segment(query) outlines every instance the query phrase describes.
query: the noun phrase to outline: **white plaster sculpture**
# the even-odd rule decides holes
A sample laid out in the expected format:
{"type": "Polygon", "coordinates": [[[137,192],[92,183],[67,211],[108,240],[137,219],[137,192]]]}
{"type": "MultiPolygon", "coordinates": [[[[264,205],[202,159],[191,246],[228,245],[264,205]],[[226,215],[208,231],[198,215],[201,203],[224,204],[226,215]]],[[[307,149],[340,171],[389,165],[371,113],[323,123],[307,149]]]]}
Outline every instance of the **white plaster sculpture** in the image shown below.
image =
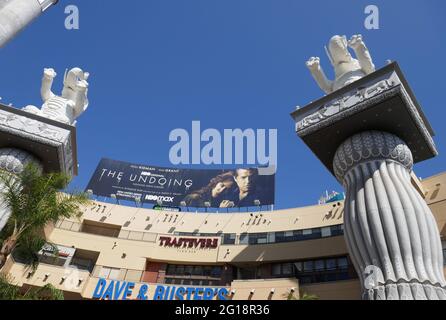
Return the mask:
{"type": "Polygon", "coordinates": [[[326,47],[327,54],[334,69],[335,73],[335,80],[333,81],[327,78],[320,64],[320,57],[311,57],[306,63],[306,64],[315,80],[323,91],[328,94],[337,90],[375,71],[375,67],[373,63],[369,52],[362,39],[362,35],[354,35],[348,42],[346,36],[334,35],[329,42],[328,50],[326,47]],[[349,47],[353,49],[357,58],[358,59],[353,58],[348,49],[349,47]]]}
{"type": "Polygon", "coordinates": [[[72,125],[76,123],[75,119],[87,109],[88,105],[88,100],[87,96],[88,90],[88,81],[89,73],[83,71],[79,68],[74,68],[64,74],[64,85],[61,96],[55,95],[51,90],[54,79],[57,75],[53,68],[44,69],[41,90],[41,95],[44,102],[41,109],[31,105],[24,108],[25,111],[39,115],[53,120],[72,125]]]}

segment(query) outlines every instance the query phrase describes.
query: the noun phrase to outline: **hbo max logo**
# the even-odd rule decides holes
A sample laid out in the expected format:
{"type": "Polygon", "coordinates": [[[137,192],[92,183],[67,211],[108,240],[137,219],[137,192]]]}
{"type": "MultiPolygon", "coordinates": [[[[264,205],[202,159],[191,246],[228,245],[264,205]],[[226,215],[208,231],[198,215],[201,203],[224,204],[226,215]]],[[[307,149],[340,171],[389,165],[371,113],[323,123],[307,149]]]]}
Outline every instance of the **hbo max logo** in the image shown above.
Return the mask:
{"type": "Polygon", "coordinates": [[[174,197],[162,196],[150,195],[146,195],[145,198],[145,200],[152,201],[172,202],[173,202],[174,197]]]}

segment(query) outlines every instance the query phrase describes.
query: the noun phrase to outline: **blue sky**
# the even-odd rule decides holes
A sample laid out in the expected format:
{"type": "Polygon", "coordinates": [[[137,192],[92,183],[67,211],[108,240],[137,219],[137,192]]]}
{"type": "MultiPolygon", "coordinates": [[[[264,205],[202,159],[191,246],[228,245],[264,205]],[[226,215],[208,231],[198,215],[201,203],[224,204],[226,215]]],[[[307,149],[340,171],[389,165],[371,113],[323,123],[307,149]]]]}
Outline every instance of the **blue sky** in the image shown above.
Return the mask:
{"type": "MultiPolygon", "coordinates": [[[[190,129],[192,120],[200,120],[203,129],[261,128],[278,130],[278,168],[276,180],[276,209],[315,204],[325,189],[342,191],[341,187],[294,132],[294,124],[289,114],[298,105],[302,106],[323,96],[304,65],[307,57],[319,55],[326,70],[331,71],[323,48],[333,34],[362,34],[377,67],[382,67],[387,59],[398,61],[436,133],[435,139],[440,156],[414,166],[417,176],[426,177],[446,170],[446,109],[443,96],[446,92],[446,62],[444,58],[446,47],[446,3],[442,1],[381,1],[211,0],[149,0],[123,1],[61,0],[58,5],[47,12],[9,44],[0,50],[0,94],[3,103],[12,103],[19,108],[29,104],[40,106],[40,81],[44,67],[53,67],[58,73],[54,89],[60,93],[64,68],[78,66],[90,72],[89,109],[77,120],[79,174],[70,186],[81,189],[85,187],[100,159],[106,157],[124,161],[164,166],[169,166],[169,150],[173,143],[168,140],[169,132],[176,128],[190,129]],[[80,30],[64,29],[64,8],[71,3],[77,5],[80,11],[80,30]],[[380,8],[380,30],[364,29],[364,8],[371,3],[380,8]]],[[[204,166],[192,165],[188,168],[200,168],[204,166]]]]}

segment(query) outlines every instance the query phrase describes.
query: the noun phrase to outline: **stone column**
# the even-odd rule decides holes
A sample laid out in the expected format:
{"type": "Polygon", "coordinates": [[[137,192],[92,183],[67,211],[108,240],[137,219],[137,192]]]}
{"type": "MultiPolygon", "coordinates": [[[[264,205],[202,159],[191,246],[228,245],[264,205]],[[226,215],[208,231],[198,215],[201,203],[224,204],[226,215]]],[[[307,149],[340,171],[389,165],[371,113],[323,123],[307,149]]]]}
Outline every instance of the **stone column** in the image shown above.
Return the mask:
{"type": "Polygon", "coordinates": [[[48,8],[57,2],[57,0],[0,0],[0,47],[1,47],[29,24],[48,8]]]}
{"type": "MultiPolygon", "coordinates": [[[[27,151],[15,148],[0,148],[0,170],[2,173],[7,172],[10,174],[15,175],[21,173],[26,165],[30,163],[34,163],[38,168],[42,169],[42,165],[40,160],[28,152],[27,151]]],[[[2,230],[9,218],[11,213],[2,200],[0,195],[0,230],[2,230]]],[[[3,185],[0,181],[0,190],[3,190],[3,185]]]]}
{"type": "Polygon", "coordinates": [[[443,259],[441,242],[436,222],[429,208],[424,200],[411,184],[410,174],[413,164],[412,153],[406,143],[395,135],[380,131],[364,131],[348,138],[337,148],[333,161],[333,169],[336,177],[342,184],[346,191],[344,222],[345,226],[344,230],[347,246],[362,285],[363,299],[373,300],[410,299],[446,300],[446,284],[443,271],[443,259]],[[373,270],[374,286],[367,285],[369,280],[367,274],[373,270]]]}

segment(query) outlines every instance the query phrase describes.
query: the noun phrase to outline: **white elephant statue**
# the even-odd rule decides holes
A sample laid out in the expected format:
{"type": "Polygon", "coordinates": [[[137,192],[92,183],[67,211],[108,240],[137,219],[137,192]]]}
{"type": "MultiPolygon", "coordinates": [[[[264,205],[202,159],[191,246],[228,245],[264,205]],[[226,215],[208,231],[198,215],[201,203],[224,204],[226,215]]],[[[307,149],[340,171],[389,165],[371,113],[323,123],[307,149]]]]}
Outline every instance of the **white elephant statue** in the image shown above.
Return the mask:
{"type": "Polygon", "coordinates": [[[74,68],[65,72],[64,81],[64,85],[61,96],[55,95],[51,90],[54,79],[57,75],[53,68],[45,68],[43,76],[41,90],[41,96],[44,103],[40,109],[31,105],[25,107],[24,110],[50,119],[71,125],[76,125],[76,118],[80,116],[87,108],[89,104],[87,94],[89,85],[87,81],[90,73],[82,71],[80,68],[74,68]]]}
{"type": "Polygon", "coordinates": [[[329,80],[321,67],[319,57],[311,57],[306,63],[306,64],[315,80],[323,91],[328,94],[337,90],[375,71],[375,67],[373,63],[369,52],[364,43],[361,35],[354,35],[348,42],[346,36],[335,35],[330,40],[328,49],[326,48],[327,54],[334,68],[335,74],[335,80],[329,80]],[[352,48],[356,55],[357,59],[353,58],[348,49],[348,47],[352,48]]]}

